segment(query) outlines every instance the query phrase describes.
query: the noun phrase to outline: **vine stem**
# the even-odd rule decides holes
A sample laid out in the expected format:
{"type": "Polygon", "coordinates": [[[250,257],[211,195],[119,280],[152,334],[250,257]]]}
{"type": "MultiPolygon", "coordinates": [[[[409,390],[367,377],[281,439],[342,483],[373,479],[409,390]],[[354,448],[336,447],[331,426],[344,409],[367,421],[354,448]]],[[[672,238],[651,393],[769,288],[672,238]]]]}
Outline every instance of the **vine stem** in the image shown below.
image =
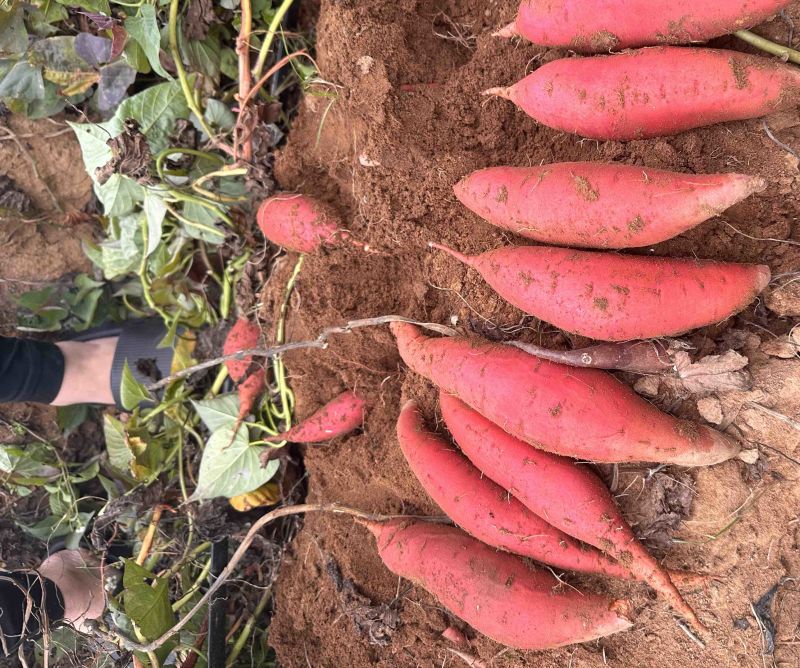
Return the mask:
{"type": "MultiPolygon", "coordinates": [[[[246,101],[249,97],[252,83],[250,68],[250,39],[252,28],[252,8],[250,0],[241,0],[241,25],[236,44],[236,49],[238,57],[239,87],[237,98],[239,102],[239,119],[246,108],[246,101]]],[[[252,161],[253,153],[252,140],[248,137],[242,146],[242,159],[248,163],[252,161]]],[[[234,159],[238,158],[239,143],[240,143],[238,131],[234,136],[234,159]]]]}
{"type": "Polygon", "coordinates": [[[128,650],[150,653],[159,648],[185,627],[194,616],[205,607],[208,601],[232,575],[237,566],[262,528],[271,522],[282,517],[315,512],[324,512],[345,515],[368,521],[378,522],[401,518],[440,522],[446,518],[419,516],[406,516],[371,514],[361,510],[332,503],[326,504],[301,504],[279,508],[264,515],[255,522],[246,535],[219,576],[198,601],[175,625],[159,637],[147,644],[139,643],[118,634],[117,637],[128,650]]]}
{"type": "Polygon", "coordinates": [[[797,64],[800,64],[800,51],[780,45],[756,34],[748,30],[740,30],[733,33],[740,39],[766,52],[779,57],[783,60],[797,64]]]}
{"type": "Polygon", "coordinates": [[[343,325],[330,327],[323,330],[316,339],[311,340],[287,343],[267,348],[257,348],[242,350],[208,360],[181,370],[162,379],[145,386],[148,391],[155,391],[161,389],[173,382],[190,376],[198,372],[218,365],[232,359],[242,360],[246,357],[260,357],[271,358],[291,351],[303,349],[325,349],[328,345],[328,338],[335,334],[347,334],[356,329],[381,325],[393,322],[403,322],[415,325],[448,336],[458,335],[456,331],[443,325],[420,322],[399,315],[386,315],[373,318],[361,319],[350,321],[343,325]]]}
{"type": "Polygon", "coordinates": [[[157,505],[155,508],[139,553],[135,561],[136,565],[143,566],[145,561],[151,550],[157,528],[161,518],[164,508],[162,505],[157,505]]]}
{"type": "Polygon", "coordinates": [[[205,121],[204,114],[197,103],[191,90],[186,71],[183,64],[178,46],[178,13],[180,0],[170,0],[168,24],[168,37],[170,52],[175,64],[176,70],[183,94],[187,104],[196,117],[202,129],[214,146],[228,154],[233,154],[233,149],[223,142],[216,138],[214,132],[205,121]]]}
{"type": "Polygon", "coordinates": [[[254,78],[259,78],[263,69],[276,33],[283,19],[293,3],[293,0],[283,0],[280,6],[277,10],[269,26],[268,31],[261,46],[257,60],[252,72],[254,78]]]}

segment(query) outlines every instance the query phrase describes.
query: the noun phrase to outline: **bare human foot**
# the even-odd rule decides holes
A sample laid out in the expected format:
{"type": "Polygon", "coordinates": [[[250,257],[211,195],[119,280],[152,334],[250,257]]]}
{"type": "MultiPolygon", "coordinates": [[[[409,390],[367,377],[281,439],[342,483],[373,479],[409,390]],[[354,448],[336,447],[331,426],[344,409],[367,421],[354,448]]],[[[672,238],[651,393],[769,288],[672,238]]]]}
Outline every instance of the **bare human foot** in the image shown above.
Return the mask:
{"type": "Polygon", "coordinates": [[[111,385],[111,370],[118,339],[117,337],[108,337],[86,342],[65,341],[56,343],[63,353],[65,362],[64,377],[58,394],[51,404],[57,406],[64,406],[83,403],[114,404],[114,400],[111,385]]]}

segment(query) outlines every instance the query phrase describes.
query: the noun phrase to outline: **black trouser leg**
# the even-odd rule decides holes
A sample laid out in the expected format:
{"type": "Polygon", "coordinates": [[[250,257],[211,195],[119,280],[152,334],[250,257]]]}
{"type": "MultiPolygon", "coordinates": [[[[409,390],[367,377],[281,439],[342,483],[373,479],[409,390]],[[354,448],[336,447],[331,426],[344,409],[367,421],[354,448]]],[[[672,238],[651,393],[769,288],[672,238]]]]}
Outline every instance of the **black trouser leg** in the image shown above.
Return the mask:
{"type": "Polygon", "coordinates": [[[61,351],[54,343],[27,340],[16,338],[0,337],[0,402],[26,402],[51,403],[59,393],[63,381],[65,361],[61,351]]]}

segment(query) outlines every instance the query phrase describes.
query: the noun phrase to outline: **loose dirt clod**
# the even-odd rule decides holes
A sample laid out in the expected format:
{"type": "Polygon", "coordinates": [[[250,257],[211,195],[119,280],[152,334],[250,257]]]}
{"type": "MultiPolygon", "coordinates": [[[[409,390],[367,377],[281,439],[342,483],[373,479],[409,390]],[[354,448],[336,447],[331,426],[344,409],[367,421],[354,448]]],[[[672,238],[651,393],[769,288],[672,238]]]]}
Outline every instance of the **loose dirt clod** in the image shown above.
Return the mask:
{"type": "Polygon", "coordinates": [[[329,555],[326,565],[326,572],[340,596],[341,603],[347,616],[351,619],[358,632],[372,644],[380,646],[387,646],[401,621],[397,599],[390,604],[375,604],[366,596],[359,591],[353,581],[343,576],[337,563],[333,557],[329,555]]]}

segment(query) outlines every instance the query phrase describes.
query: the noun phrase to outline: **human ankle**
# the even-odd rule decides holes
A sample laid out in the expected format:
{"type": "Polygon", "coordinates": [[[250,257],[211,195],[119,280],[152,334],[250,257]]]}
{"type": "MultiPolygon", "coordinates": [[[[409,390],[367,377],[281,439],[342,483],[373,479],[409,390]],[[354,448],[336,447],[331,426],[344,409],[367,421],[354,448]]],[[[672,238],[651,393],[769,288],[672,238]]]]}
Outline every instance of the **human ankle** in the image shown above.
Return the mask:
{"type": "Polygon", "coordinates": [[[84,403],[115,404],[111,384],[111,370],[118,337],[109,337],[87,342],[64,341],[56,344],[61,350],[65,360],[64,377],[58,394],[51,404],[57,406],[64,406],[84,403]]]}

